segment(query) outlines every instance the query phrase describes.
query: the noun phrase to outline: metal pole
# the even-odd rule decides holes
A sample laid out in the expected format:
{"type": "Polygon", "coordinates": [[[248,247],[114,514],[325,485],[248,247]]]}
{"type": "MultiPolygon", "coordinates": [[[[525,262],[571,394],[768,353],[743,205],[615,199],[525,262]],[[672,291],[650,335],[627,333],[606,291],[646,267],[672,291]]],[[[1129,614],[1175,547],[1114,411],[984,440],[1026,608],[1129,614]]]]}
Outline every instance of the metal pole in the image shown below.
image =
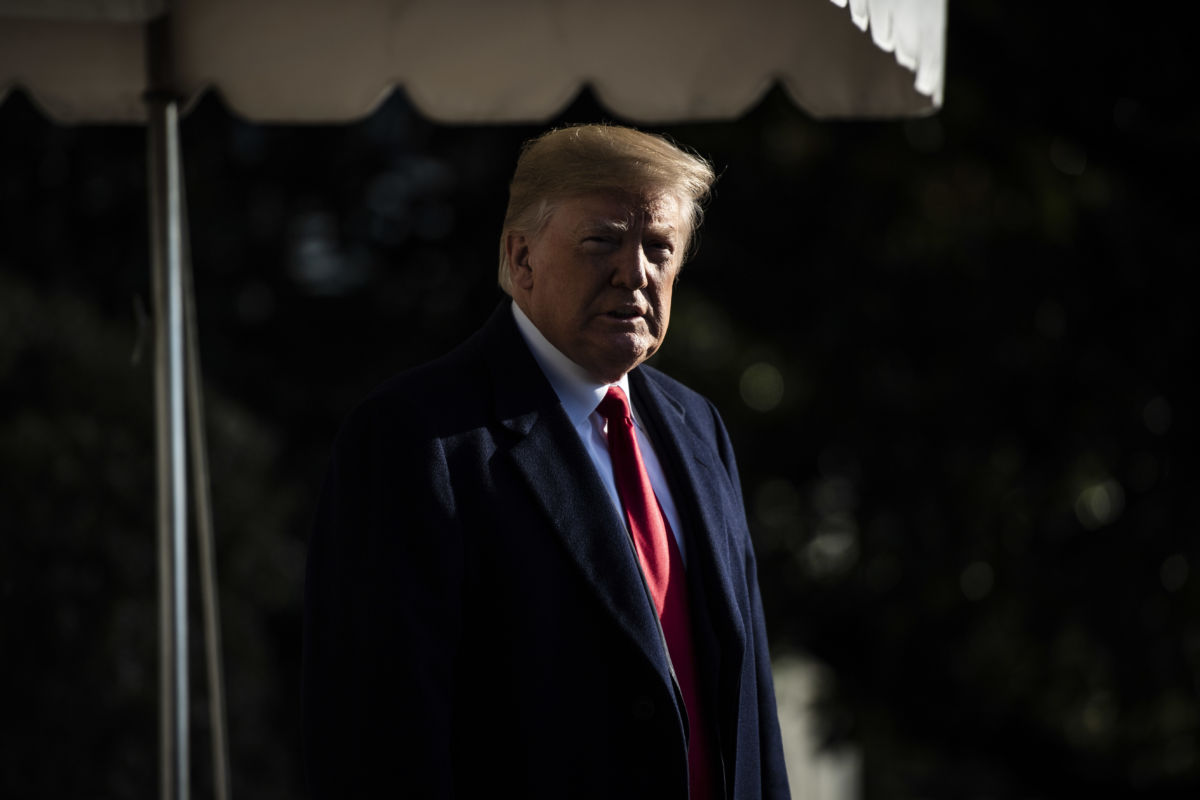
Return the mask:
{"type": "Polygon", "coordinates": [[[196,508],[206,651],[215,798],[221,800],[230,798],[230,779],[214,543],[193,287],[191,278],[179,133],[179,108],[169,1],[166,13],[148,22],[146,31],[148,88],[152,274],[156,335],[156,402],[159,516],[160,695],[160,763],[162,800],[187,800],[190,793],[190,740],[187,578],[187,461],[190,450],[196,508]]]}
{"type": "Polygon", "coordinates": [[[215,538],[212,516],[210,481],[205,432],[202,375],[199,362],[198,338],[191,265],[189,255],[187,216],[185,212],[180,220],[184,238],[184,306],[186,329],[186,380],[193,495],[195,505],[209,700],[209,713],[213,766],[214,794],[216,800],[230,800],[230,779],[219,604],[216,569],[215,538]]]}
{"type": "Polygon", "coordinates": [[[156,430],[158,463],[160,652],[160,715],[161,797],[165,800],[188,800],[190,783],[188,677],[186,435],[181,200],[177,102],[173,99],[152,92],[149,96],[149,149],[151,243],[156,341],[156,430]]]}

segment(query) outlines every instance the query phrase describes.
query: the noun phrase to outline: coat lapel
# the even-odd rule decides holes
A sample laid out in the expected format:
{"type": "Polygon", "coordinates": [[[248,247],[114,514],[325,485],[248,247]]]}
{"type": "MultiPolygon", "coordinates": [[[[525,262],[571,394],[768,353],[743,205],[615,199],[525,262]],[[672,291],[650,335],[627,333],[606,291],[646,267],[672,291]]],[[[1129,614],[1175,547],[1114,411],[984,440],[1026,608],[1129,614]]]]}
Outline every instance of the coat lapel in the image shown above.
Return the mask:
{"type": "Polygon", "coordinates": [[[657,620],[640,574],[635,555],[624,526],[597,474],[593,463],[548,382],[518,332],[507,304],[503,303],[486,327],[483,345],[491,377],[498,420],[513,436],[506,456],[523,479],[582,575],[614,620],[669,684],[669,666],[663,652],[657,620]]]}
{"type": "Polygon", "coordinates": [[[719,643],[717,653],[729,658],[730,662],[717,665],[722,683],[741,674],[746,642],[746,632],[742,620],[748,615],[736,603],[745,595],[734,582],[730,559],[740,558],[741,549],[728,527],[727,515],[733,511],[719,500],[730,497],[727,475],[712,444],[701,438],[687,422],[685,409],[643,370],[635,370],[630,376],[639,413],[648,428],[656,450],[667,471],[672,493],[683,520],[688,548],[689,576],[698,568],[709,619],[719,643]]]}

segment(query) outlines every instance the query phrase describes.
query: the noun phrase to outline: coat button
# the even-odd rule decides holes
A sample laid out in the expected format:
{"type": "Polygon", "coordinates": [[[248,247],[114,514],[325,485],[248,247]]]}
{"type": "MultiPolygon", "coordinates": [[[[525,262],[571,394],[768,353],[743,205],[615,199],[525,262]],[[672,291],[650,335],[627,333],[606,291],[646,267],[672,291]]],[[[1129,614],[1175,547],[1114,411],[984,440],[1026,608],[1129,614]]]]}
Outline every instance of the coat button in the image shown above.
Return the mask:
{"type": "Polygon", "coordinates": [[[653,718],[655,711],[654,703],[647,695],[639,695],[634,700],[632,704],[632,714],[635,719],[643,722],[648,721],[653,718]]]}

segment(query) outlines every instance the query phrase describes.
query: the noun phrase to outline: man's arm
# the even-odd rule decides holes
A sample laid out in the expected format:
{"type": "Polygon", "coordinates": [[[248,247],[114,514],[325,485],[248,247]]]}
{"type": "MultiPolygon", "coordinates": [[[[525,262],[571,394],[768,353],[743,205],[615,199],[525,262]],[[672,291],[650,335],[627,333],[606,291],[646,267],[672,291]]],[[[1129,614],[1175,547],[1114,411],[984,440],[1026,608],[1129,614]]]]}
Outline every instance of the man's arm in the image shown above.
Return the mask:
{"type": "MultiPolygon", "coordinates": [[[[759,731],[759,761],[763,800],[788,800],[790,796],[777,709],[763,607],[757,577],[756,558],[748,535],[745,544],[745,573],[750,600],[752,627],[748,632],[755,657],[759,731]]],[[[739,474],[731,441],[719,413],[710,404],[717,436],[718,451],[729,477],[738,502],[739,512],[748,529],[739,474]]]]}
{"type": "Polygon", "coordinates": [[[445,457],[437,440],[396,422],[412,417],[378,401],[360,408],[339,437],[321,495],[308,555],[305,601],[303,700],[305,762],[312,798],[387,796],[452,797],[451,719],[454,707],[454,679],[460,627],[461,539],[455,526],[445,457]]]}
{"type": "Polygon", "coordinates": [[[756,561],[752,550],[747,549],[746,572],[752,606],[753,628],[752,633],[757,672],[760,761],[762,781],[762,799],[767,800],[788,800],[790,795],[773,683],[770,654],[768,648],[764,614],[757,579],[756,561]]]}

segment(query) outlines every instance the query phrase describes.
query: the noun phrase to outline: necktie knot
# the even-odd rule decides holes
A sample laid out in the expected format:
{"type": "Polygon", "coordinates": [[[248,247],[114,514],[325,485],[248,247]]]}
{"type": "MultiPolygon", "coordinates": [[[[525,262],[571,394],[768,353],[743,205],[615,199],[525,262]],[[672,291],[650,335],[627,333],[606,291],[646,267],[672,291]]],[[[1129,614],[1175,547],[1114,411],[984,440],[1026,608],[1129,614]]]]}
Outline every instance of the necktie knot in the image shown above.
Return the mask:
{"type": "Polygon", "coordinates": [[[627,398],[620,387],[614,386],[609,388],[607,393],[597,407],[597,411],[611,424],[631,424],[631,414],[627,398]]]}

